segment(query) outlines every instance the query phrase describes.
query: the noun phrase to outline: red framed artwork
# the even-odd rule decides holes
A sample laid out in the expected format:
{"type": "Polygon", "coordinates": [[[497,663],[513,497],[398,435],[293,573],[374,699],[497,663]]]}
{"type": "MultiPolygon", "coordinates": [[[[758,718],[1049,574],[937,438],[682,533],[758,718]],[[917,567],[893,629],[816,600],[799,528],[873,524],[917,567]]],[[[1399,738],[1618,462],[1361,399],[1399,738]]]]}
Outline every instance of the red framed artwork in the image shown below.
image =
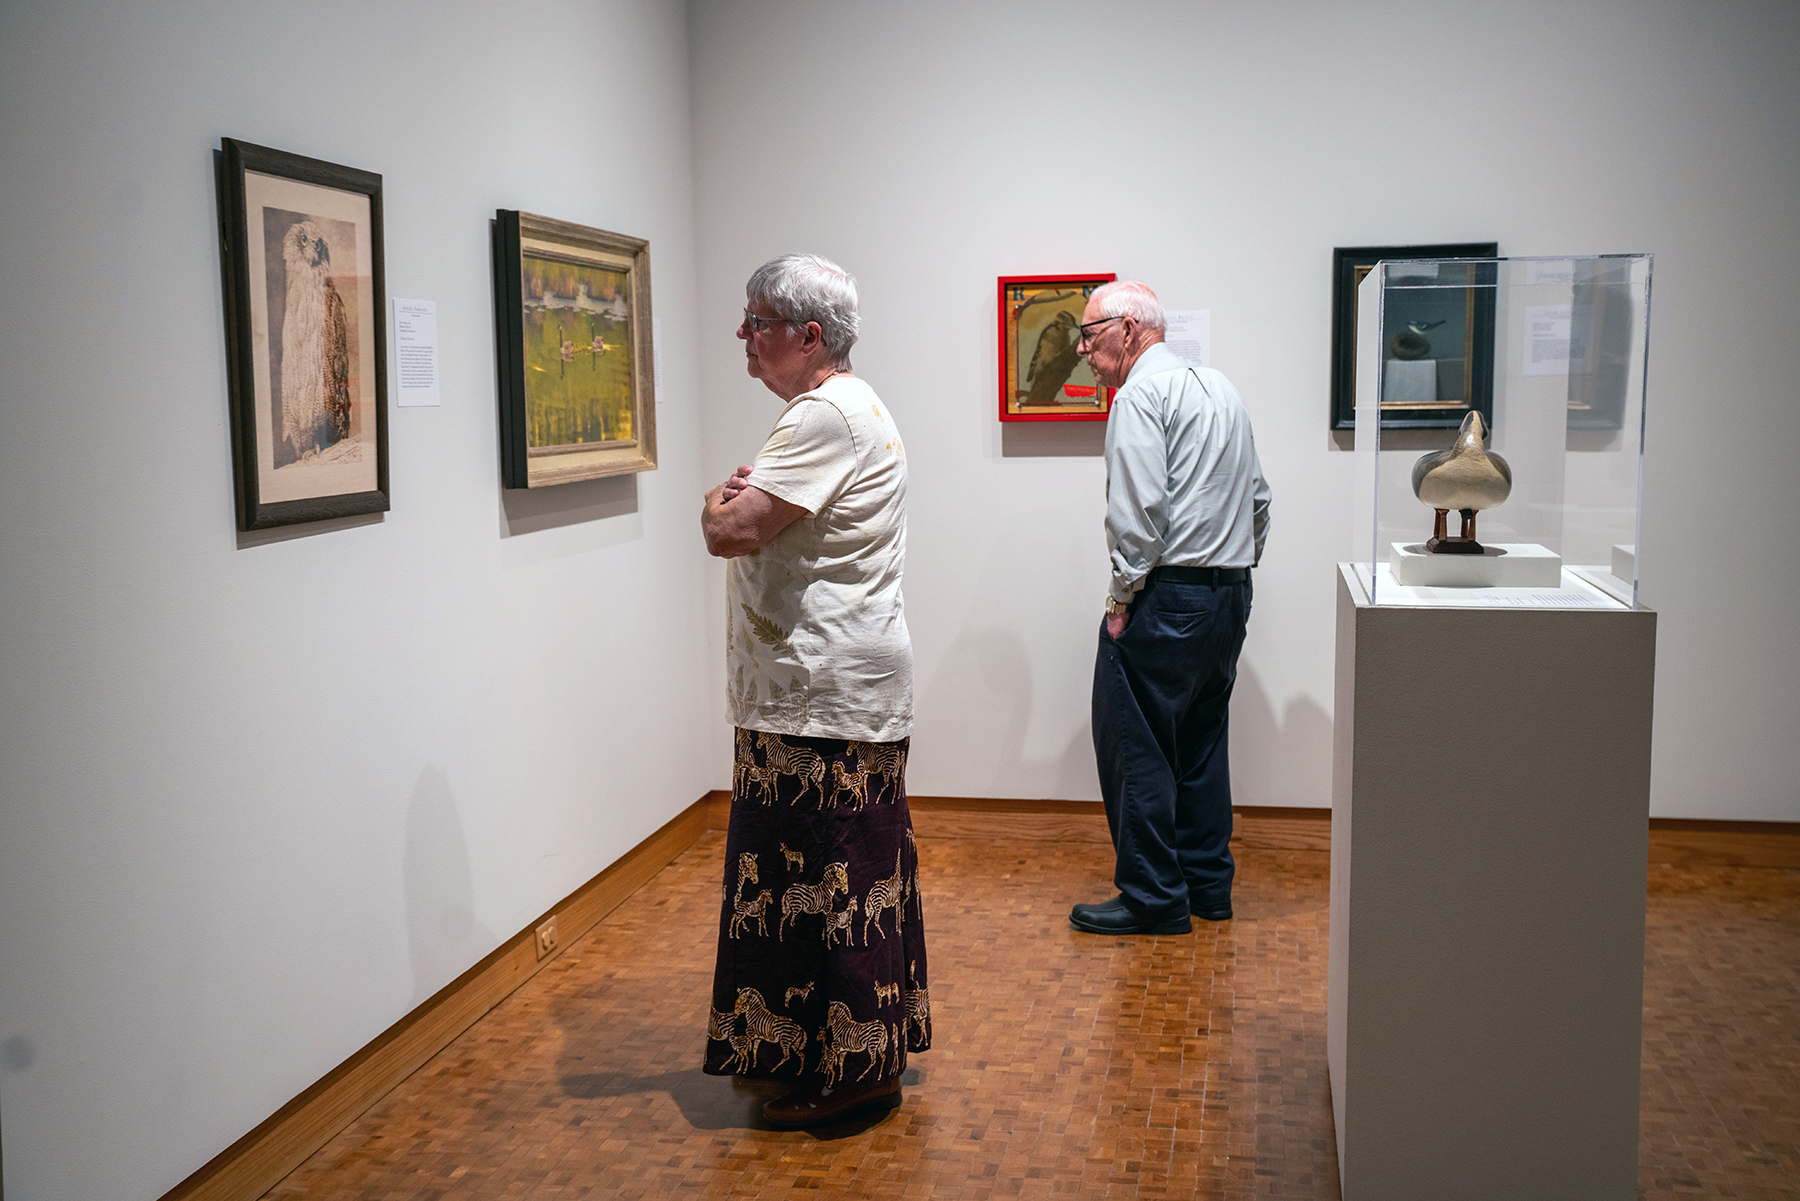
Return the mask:
{"type": "Polygon", "coordinates": [[[998,302],[1000,389],[999,420],[1004,421],[1105,421],[1111,408],[1111,389],[1099,386],[1084,356],[1078,354],[1079,324],[1088,298],[1096,287],[1116,279],[1115,273],[998,276],[998,302]]]}

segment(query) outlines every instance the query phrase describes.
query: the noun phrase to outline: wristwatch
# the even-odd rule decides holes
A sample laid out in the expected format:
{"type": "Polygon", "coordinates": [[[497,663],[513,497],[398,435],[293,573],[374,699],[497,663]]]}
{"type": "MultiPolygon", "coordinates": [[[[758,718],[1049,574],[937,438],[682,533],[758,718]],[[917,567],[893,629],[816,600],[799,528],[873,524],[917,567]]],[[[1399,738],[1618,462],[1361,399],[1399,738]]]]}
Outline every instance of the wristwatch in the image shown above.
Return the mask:
{"type": "Polygon", "coordinates": [[[1129,604],[1119,602],[1109,594],[1105,601],[1105,612],[1109,615],[1123,615],[1129,611],[1129,604]]]}

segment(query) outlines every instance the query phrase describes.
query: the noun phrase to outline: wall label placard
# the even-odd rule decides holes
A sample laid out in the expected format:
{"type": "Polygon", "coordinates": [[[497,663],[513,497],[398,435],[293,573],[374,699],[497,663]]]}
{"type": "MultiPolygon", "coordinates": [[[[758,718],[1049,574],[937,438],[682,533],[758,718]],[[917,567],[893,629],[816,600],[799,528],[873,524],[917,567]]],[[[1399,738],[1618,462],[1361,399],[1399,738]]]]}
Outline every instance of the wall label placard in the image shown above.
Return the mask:
{"type": "Polygon", "coordinates": [[[395,298],[393,302],[396,357],[397,404],[403,407],[440,405],[439,350],[436,301],[395,298]]]}

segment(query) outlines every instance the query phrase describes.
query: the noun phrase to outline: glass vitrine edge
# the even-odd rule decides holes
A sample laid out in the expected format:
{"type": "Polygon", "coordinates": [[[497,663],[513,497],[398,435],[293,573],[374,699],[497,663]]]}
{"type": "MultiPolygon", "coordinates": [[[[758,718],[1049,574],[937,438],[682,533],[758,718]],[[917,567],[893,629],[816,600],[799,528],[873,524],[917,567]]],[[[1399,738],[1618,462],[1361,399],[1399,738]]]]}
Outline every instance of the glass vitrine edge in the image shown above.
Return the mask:
{"type": "Polygon", "coordinates": [[[1645,264],[1642,363],[1640,373],[1640,390],[1636,494],[1632,551],[1632,609],[1643,608],[1640,594],[1642,571],[1642,522],[1644,503],[1645,462],[1647,437],[1648,378],[1652,307],[1652,291],[1654,272],[1654,255],[1646,252],[1623,257],[1642,258],[1645,264]]]}
{"type": "Polygon", "coordinates": [[[1385,386],[1385,356],[1381,352],[1383,332],[1386,328],[1385,303],[1388,286],[1388,263],[1384,261],[1376,264],[1380,275],[1377,287],[1377,312],[1374,326],[1376,352],[1374,389],[1369,410],[1375,447],[1372,462],[1371,483],[1370,574],[1370,604],[1379,604],[1379,581],[1381,513],[1380,494],[1382,457],[1381,418],[1381,402],[1385,386]]]}

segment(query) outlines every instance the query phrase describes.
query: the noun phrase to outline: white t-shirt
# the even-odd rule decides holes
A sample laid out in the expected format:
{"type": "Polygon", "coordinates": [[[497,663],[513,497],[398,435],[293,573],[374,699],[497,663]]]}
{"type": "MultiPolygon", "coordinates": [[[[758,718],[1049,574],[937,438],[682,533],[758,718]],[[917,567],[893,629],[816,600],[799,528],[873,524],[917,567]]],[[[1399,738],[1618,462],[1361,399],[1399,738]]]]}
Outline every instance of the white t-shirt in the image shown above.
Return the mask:
{"type": "Polygon", "coordinates": [[[891,415],[867,383],[849,376],[835,376],[789,402],[755,461],[750,484],[807,511],[762,548],[728,562],[727,692],[731,720],[738,727],[797,735],[889,743],[910,736],[912,721],[912,655],[900,591],[905,549],[906,463],[904,449],[891,415]]]}

